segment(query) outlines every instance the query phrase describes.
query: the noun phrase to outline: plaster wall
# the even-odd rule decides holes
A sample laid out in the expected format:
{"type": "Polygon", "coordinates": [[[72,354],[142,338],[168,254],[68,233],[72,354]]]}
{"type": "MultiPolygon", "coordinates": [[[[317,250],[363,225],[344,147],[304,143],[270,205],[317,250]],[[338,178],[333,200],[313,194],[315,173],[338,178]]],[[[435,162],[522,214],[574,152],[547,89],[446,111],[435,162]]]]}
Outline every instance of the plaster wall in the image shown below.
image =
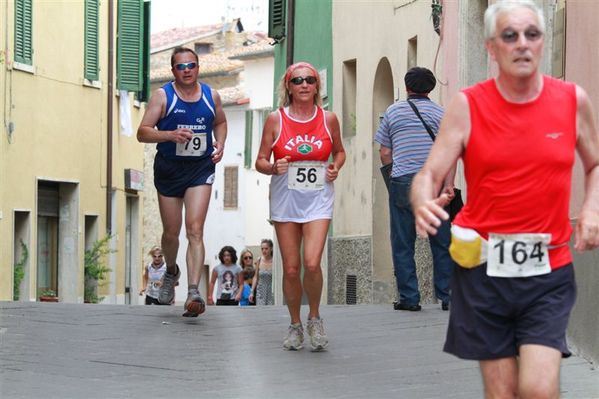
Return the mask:
{"type": "MultiPolygon", "coordinates": [[[[84,21],[84,3],[48,2],[32,2],[32,32],[33,58],[31,67],[16,64],[12,58],[14,51],[14,2],[3,2],[0,9],[2,42],[8,45],[0,57],[4,122],[0,147],[0,234],[1,272],[10,278],[0,280],[0,300],[12,299],[12,271],[14,256],[14,211],[30,212],[27,241],[30,256],[27,274],[28,300],[36,300],[37,228],[37,186],[40,179],[61,183],[61,208],[59,217],[62,229],[59,242],[59,295],[61,300],[71,302],[83,301],[84,215],[98,216],[99,236],[103,236],[106,212],[107,96],[114,96],[113,188],[117,199],[124,199],[124,168],[143,169],[142,147],[133,136],[120,135],[119,122],[119,100],[115,92],[108,92],[107,71],[108,3],[100,4],[99,49],[100,80],[93,86],[84,80],[84,21]],[[64,52],[56,51],[56,43],[70,51],[64,52]]],[[[109,266],[115,270],[115,276],[123,276],[122,267],[125,258],[124,240],[116,240],[117,251],[109,266]]],[[[138,123],[142,110],[133,104],[132,94],[127,108],[133,125],[138,123]]],[[[111,282],[111,289],[105,288],[103,293],[113,296],[124,288],[123,280],[111,282]]],[[[113,233],[122,239],[127,235],[122,224],[115,225],[113,233]]],[[[139,253],[139,244],[133,249],[139,253]]]]}
{"type": "MultiPolygon", "coordinates": [[[[439,37],[433,30],[430,2],[417,1],[355,2],[333,1],[333,97],[341,99],[343,95],[343,62],[356,62],[356,88],[355,135],[344,137],[344,144],[347,155],[347,161],[336,183],[336,199],[333,223],[334,238],[331,252],[338,260],[352,258],[371,261],[372,272],[363,277],[372,279],[372,287],[368,300],[381,303],[390,302],[395,299],[396,290],[391,259],[388,213],[381,209],[388,206],[379,171],[378,144],[374,140],[380,117],[387,107],[395,101],[406,98],[403,78],[409,66],[410,40],[416,43],[416,65],[427,67],[437,74],[442,72],[443,58],[435,57],[439,43],[439,37]],[[344,245],[354,241],[370,243],[369,254],[355,253],[348,257],[341,254],[342,248],[368,248],[363,245],[344,245]],[[369,29],[356,29],[356,23],[369,29]]],[[[427,269],[427,246],[419,245],[420,270],[427,269]]],[[[343,117],[343,101],[336,101],[333,110],[341,121],[352,119],[343,117]]],[[[434,101],[440,102],[441,87],[437,86],[430,96],[434,101]]],[[[430,294],[423,293],[423,302],[432,301],[430,294]]],[[[343,265],[348,272],[353,267],[351,263],[343,265]]],[[[420,289],[426,291],[424,276],[420,289]]],[[[340,274],[339,267],[335,266],[335,277],[340,274]]]]}
{"type": "MultiPolygon", "coordinates": [[[[599,127],[599,82],[596,78],[599,67],[599,44],[596,33],[596,17],[599,13],[599,3],[584,1],[569,1],[567,5],[566,58],[565,79],[574,82],[584,88],[590,99],[594,109],[595,126],[599,127]]],[[[591,252],[579,253],[574,252],[578,293],[578,299],[571,317],[569,328],[570,343],[584,356],[595,362],[599,362],[599,314],[597,310],[599,306],[599,298],[597,291],[599,284],[599,254],[597,250],[591,252]]],[[[584,172],[579,158],[577,158],[574,171],[570,215],[573,225],[577,220],[584,198],[584,172]]]]}

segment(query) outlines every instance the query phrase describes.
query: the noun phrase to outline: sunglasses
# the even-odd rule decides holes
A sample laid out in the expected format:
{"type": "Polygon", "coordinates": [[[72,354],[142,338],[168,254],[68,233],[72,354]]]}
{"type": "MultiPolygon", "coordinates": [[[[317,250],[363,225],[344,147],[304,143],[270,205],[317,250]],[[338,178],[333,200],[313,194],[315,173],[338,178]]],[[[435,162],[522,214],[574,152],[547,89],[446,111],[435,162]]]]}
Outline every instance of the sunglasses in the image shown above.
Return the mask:
{"type": "Polygon", "coordinates": [[[197,64],[196,62],[190,62],[186,63],[183,63],[175,64],[175,68],[179,71],[184,71],[182,70],[188,69],[192,70],[196,68],[197,64]]]}
{"type": "Polygon", "coordinates": [[[251,256],[245,256],[243,257],[244,261],[246,259],[253,259],[253,257],[251,256]]]}
{"type": "Polygon", "coordinates": [[[519,40],[520,34],[523,34],[527,41],[533,42],[539,40],[543,34],[540,30],[532,28],[533,29],[528,29],[523,32],[519,32],[509,29],[502,32],[499,36],[504,43],[515,43],[519,40]]]}
{"type": "Polygon", "coordinates": [[[317,78],[313,76],[299,77],[300,76],[290,79],[289,81],[295,85],[301,85],[304,81],[308,84],[311,85],[316,83],[317,82],[317,78]]]}

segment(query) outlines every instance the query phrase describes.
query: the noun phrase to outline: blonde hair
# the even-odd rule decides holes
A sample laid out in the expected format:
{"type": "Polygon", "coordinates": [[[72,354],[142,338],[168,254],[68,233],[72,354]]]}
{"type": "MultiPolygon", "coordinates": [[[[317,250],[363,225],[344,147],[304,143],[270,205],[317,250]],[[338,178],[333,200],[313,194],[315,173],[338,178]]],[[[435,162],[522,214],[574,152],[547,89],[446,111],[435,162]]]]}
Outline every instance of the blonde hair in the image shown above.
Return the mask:
{"type": "Polygon", "coordinates": [[[248,253],[252,256],[252,266],[253,264],[253,258],[254,256],[252,252],[247,248],[246,248],[240,252],[239,261],[240,266],[243,268],[244,266],[244,259],[243,259],[245,254],[248,253]]]}
{"type": "Polygon", "coordinates": [[[318,72],[314,66],[309,63],[305,62],[298,62],[288,67],[285,73],[281,78],[278,86],[279,100],[279,107],[285,107],[291,105],[292,99],[287,88],[287,85],[291,77],[291,75],[296,69],[301,68],[306,68],[310,69],[313,73],[317,80],[316,85],[316,92],[314,96],[314,102],[316,106],[322,107],[322,99],[320,95],[321,89],[321,83],[320,76],[318,72]]]}
{"type": "Polygon", "coordinates": [[[160,251],[158,252],[162,253],[162,250],[160,246],[153,246],[148,253],[151,256],[153,256],[155,252],[160,251]]]}

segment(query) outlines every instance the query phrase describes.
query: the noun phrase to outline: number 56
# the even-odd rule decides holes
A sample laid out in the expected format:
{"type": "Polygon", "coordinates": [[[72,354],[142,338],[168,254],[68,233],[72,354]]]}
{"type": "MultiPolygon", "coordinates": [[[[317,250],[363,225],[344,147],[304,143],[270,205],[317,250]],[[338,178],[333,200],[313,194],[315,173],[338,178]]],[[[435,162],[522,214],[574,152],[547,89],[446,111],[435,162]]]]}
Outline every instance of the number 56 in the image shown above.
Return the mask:
{"type": "Polygon", "coordinates": [[[300,167],[297,171],[297,179],[296,177],[297,182],[302,183],[306,181],[306,180],[311,183],[315,183],[317,179],[316,170],[315,168],[308,168],[300,167]]]}

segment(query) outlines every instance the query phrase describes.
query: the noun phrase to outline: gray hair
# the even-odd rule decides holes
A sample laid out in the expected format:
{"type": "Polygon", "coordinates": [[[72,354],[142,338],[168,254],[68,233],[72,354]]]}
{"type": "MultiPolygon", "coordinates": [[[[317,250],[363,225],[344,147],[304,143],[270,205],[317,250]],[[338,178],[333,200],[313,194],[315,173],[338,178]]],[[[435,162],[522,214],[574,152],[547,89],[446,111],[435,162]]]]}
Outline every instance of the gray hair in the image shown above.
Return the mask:
{"type": "Polygon", "coordinates": [[[484,15],[484,36],[486,41],[496,36],[496,28],[498,15],[504,12],[511,11],[518,8],[528,8],[536,14],[541,32],[545,33],[545,21],[542,9],[532,0],[499,0],[487,8],[484,15]]]}

